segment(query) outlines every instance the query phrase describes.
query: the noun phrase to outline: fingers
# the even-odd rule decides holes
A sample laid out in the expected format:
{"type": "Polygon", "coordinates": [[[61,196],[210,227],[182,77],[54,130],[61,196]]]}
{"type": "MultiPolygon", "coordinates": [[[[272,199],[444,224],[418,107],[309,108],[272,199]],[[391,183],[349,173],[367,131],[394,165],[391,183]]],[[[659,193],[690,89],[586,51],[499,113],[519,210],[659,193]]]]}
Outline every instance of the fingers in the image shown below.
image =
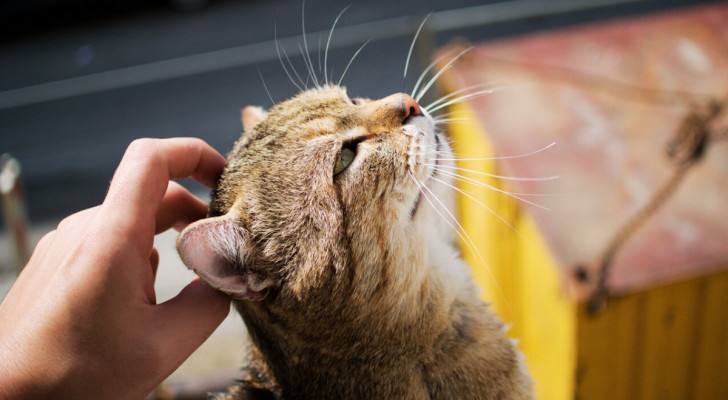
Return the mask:
{"type": "Polygon", "coordinates": [[[109,191],[103,205],[105,214],[109,216],[115,229],[114,236],[135,238],[147,246],[151,246],[156,223],[156,214],[168,187],[169,180],[190,177],[207,186],[213,186],[224,168],[225,160],[217,151],[201,140],[188,138],[158,139],[142,139],[134,141],[127,150],[112,180],[109,191]]]}
{"type": "Polygon", "coordinates": [[[180,231],[189,224],[206,216],[208,207],[206,203],[190,193],[180,185],[175,182],[170,182],[156,216],[156,233],[161,233],[172,227],[180,231]]]}
{"type": "Polygon", "coordinates": [[[179,365],[210,336],[225,318],[229,312],[230,298],[209,286],[198,278],[193,281],[174,298],[157,306],[156,324],[158,322],[157,333],[164,337],[162,354],[169,358],[166,361],[173,370],[179,365]]]}
{"type": "Polygon", "coordinates": [[[168,163],[170,179],[178,179],[189,177],[210,188],[213,188],[226,164],[224,157],[202,140],[189,138],[177,138],[177,139],[158,140],[159,149],[162,153],[168,155],[168,163]]]}

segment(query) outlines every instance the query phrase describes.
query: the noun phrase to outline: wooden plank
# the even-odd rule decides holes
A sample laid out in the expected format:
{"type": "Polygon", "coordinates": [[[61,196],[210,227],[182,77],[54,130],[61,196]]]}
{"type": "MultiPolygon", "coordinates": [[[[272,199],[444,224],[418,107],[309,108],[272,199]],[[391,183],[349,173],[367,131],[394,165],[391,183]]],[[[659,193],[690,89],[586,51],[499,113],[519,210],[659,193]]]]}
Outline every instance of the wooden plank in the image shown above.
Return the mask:
{"type": "Polygon", "coordinates": [[[612,376],[603,372],[613,368],[610,350],[611,345],[609,332],[612,322],[611,309],[595,317],[589,316],[584,305],[580,305],[578,311],[577,342],[578,340],[576,383],[576,398],[587,398],[597,400],[612,398],[611,385],[612,376]]]}
{"type": "Polygon", "coordinates": [[[691,343],[695,342],[697,333],[696,323],[698,319],[696,315],[700,301],[700,279],[692,280],[650,290],[646,295],[644,318],[645,322],[644,346],[641,355],[642,369],[641,374],[641,382],[637,382],[637,398],[648,399],[682,400],[688,398],[689,389],[695,382],[690,382],[691,370],[695,368],[691,343]]]}
{"type": "Polygon", "coordinates": [[[702,309],[696,311],[702,313],[697,341],[694,379],[692,399],[728,399],[728,271],[708,277],[703,288],[704,301],[702,309]]]}
{"type": "Polygon", "coordinates": [[[644,313],[645,297],[644,293],[639,293],[622,299],[615,299],[609,304],[612,314],[610,329],[602,333],[612,338],[609,348],[612,353],[613,363],[610,370],[604,372],[613,374],[614,378],[611,389],[613,399],[636,399],[636,388],[638,380],[638,375],[637,371],[641,370],[641,363],[638,356],[639,349],[643,348],[644,336],[644,313]]]}
{"type": "Polygon", "coordinates": [[[644,300],[645,295],[640,293],[624,297],[611,299],[607,308],[597,315],[590,315],[585,304],[579,305],[577,335],[578,347],[577,351],[576,398],[589,399],[635,399],[635,387],[640,369],[639,354],[642,347],[644,300]]]}

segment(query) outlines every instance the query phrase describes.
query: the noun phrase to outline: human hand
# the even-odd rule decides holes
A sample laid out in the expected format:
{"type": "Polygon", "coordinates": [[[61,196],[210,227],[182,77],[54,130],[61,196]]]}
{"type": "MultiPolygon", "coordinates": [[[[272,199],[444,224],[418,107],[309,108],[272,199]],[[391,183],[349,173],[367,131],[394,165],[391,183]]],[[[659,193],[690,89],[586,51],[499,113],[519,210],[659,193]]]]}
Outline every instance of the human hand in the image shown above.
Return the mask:
{"type": "Polygon", "coordinates": [[[154,235],[173,227],[179,229],[206,215],[207,205],[171,180],[189,176],[211,188],[225,165],[225,159],[201,140],[180,138],[162,140],[143,139],[133,142],[127,150],[115,174],[103,204],[80,212],[65,219],[39,242],[29,262],[0,306],[0,399],[35,398],[71,398],[142,399],[179,366],[221,323],[229,311],[229,299],[196,278],[176,297],[162,304],[156,304],[154,282],[159,256],[153,245],[154,235]]]}

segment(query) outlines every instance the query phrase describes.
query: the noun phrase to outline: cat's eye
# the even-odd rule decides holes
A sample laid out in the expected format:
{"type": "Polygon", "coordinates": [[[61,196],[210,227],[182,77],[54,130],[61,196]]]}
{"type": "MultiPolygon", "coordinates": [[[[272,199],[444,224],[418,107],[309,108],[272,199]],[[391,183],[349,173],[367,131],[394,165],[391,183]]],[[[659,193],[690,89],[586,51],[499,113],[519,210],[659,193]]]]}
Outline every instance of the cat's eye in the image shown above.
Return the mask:
{"type": "Polygon", "coordinates": [[[358,98],[351,98],[350,101],[353,105],[359,105],[363,104],[362,100],[358,98]]]}
{"type": "Polygon", "coordinates": [[[345,145],[342,149],[339,157],[336,163],[334,170],[334,175],[337,175],[342,172],[350,165],[353,160],[355,156],[355,150],[345,145]]]}

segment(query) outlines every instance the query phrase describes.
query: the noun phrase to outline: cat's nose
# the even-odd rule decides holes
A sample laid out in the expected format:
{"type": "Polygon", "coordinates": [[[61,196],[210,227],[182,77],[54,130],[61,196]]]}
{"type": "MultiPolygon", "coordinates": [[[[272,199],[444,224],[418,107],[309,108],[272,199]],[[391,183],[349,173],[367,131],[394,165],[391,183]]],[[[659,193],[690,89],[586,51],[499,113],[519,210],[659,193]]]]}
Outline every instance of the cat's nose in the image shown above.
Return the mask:
{"type": "Polygon", "coordinates": [[[404,117],[405,119],[411,116],[422,115],[422,112],[417,102],[409,95],[405,93],[401,94],[402,98],[402,106],[404,110],[404,117]]]}
{"type": "Polygon", "coordinates": [[[370,104],[374,109],[385,110],[397,113],[401,119],[402,123],[411,116],[422,115],[422,112],[418,104],[410,95],[403,93],[397,93],[370,103],[370,104]]]}
{"type": "Polygon", "coordinates": [[[373,121],[377,121],[388,124],[392,123],[399,124],[404,124],[409,117],[423,115],[423,112],[418,103],[410,95],[403,93],[397,93],[383,98],[365,103],[360,110],[369,118],[373,121]]]}

